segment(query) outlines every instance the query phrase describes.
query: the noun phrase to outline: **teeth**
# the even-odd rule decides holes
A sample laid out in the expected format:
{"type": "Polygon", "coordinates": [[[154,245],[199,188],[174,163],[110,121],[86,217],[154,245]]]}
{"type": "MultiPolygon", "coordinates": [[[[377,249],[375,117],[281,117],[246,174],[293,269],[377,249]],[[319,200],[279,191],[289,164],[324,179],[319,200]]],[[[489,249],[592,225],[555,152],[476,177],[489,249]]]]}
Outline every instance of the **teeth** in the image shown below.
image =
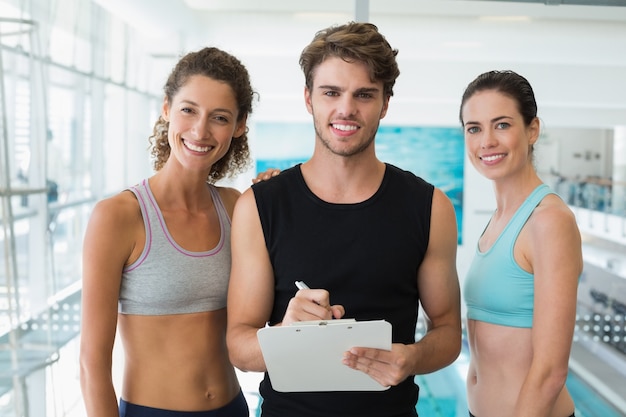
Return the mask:
{"type": "Polygon", "coordinates": [[[354,131],[358,129],[358,127],[353,125],[334,124],[333,123],[333,128],[344,131],[354,131]]]}
{"type": "Polygon", "coordinates": [[[184,143],[187,148],[194,151],[199,152],[208,152],[210,148],[209,146],[202,147],[189,143],[185,141],[184,143]]]}
{"type": "Polygon", "coordinates": [[[491,162],[501,158],[504,156],[502,155],[492,155],[494,156],[489,156],[481,157],[481,159],[487,162],[491,162]]]}

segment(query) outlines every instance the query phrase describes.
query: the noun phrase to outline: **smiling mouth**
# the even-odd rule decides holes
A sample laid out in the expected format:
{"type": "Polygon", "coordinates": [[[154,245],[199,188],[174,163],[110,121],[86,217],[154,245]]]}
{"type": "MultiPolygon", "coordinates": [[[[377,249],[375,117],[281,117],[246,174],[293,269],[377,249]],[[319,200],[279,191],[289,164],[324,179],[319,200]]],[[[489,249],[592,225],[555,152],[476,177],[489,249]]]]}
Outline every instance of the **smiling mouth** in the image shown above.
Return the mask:
{"type": "Polygon", "coordinates": [[[359,127],[355,125],[337,124],[331,124],[331,126],[335,129],[343,131],[355,131],[359,129],[359,127]]]}
{"type": "Polygon", "coordinates": [[[481,160],[488,162],[492,162],[502,158],[506,155],[504,154],[499,154],[497,155],[493,155],[480,157],[481,160]]]}
{"type": "Polygon", "coordinates": [[[183,143],[185,147],[191,150],[196,152],[200,152],[204,153],[208,152],[211,148],[210,146],[197,146],[184,140],[183,139],[183,143]]]}

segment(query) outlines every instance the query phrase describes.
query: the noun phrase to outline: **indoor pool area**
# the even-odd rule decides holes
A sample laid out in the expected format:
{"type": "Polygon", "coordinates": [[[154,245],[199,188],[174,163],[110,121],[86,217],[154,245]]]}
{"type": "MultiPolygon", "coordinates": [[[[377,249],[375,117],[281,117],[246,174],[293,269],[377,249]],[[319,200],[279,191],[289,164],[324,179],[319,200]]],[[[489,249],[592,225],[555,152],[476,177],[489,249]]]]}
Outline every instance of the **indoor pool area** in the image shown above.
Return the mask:
{"type": "MultiPolygon", "coordinates": [[[[575,417],[626,417],[626,374],[622,372],[626,366],[626,358],[604,346],[580,331],[576,336],[570,361],[570,371],[566,384],[576,404],[575,417]]],[[[453,364],[432,374],[417,376],[416,381],[420,388],[420,395],[417,408],[419,417],[468,417],[465,381],[469,358],[467,344],[464,339],[462,352],[453,364]]],[[[263,375],[259,373],[240,373],[238,375],[250,408],[250,417],[260,417],[260,399],[258,393],[258,385],[263,375]]]]}
{"type": "MultiPolygon", "coordinates": [[[[419,341],[426,333],[428,316],[439,317],[458,296],[451,282],[453,265],[459,286],[459,319],[466,325],[473,292],[496,302],[513,318],[501,325],[530,327],[513,316],[533,307],[531,331],[495,331],[482,343],[513,367],[531,336],[536,364],[542,351],[566,358],[563,348],[572,339],[566,385],[575,402],[575,417],[626,417],[626,52],[626,0],[0,0],[0,417],[87,417],[119,415],[119,399],[145,407],[194,413],[226,403],[232,376],[224,348],[236,348],[230,361],[241,364],[237,354],[259,353],[232,334],[239,317],[263,327],[285,315],[283,302],[299,290],[286,277],[328,291],[328,305],[344,304],[344,319],[388,321],[383,328],[348,324],[363,339],[307,338],[301,346],[286,338],[270,345],[282,351],[263,357],[278,390],[363,390],[356,401],[303,394],[274,414],[291,414],[391,417],[402,393],[376,396],[383,387],[365,373],[345,367],[336,353],[357,345],[389,348],[388,340],[419,341]],[[532,192],[529,180],[553,192],[532,219],[544,218],[559,207],[558,219],[526,221],[519,230],[507,227],[532,192]],[[466,106],[477,80],[492,77],[524,88],[498,102],[490,92],[486,106],[466,106]],[[513,260],[533,281],[510,275],[502,239],[483,272],[476,269],[477,253],[510,232],[513,260]],[[235,215],[238,195],[260,195],[270,188],[277,191],[247,215],[235,215]],[[297,187],[282,189],[290,180],[266,177],[269,169],[286,170],[299,176],[297,187]],[[269,364],[290,372],[281,381],[269,364]],[[149,198],[128,191],[141,183],[149,198]],[[315,53],[319,39],[332,53],[315,53]],[[255,186],[258,179],[278,182],[255,186]],[[504,339],[513,349],[499,347],[504,339]]],[[[463,326],[460,353],[449,367],[403,380],[419,386],[418,417],[469,417],[466,381],[471,358],[463,326]]],[[[264,373],[235,370],[252,417],[261,417],[263,402],[258,390],[264,373]]],[[[424,365],[452,343],[446,338],[417,360],[424,365]]],[[[531,400],[548,394],[544,384],[528,378],[527,384],[538,387],[531,400]]],[[[490,393],[497,402],[504,397],[502,381],[490,393]]],[[[413,412],[412,401],[401,410],[413,412]]]]}

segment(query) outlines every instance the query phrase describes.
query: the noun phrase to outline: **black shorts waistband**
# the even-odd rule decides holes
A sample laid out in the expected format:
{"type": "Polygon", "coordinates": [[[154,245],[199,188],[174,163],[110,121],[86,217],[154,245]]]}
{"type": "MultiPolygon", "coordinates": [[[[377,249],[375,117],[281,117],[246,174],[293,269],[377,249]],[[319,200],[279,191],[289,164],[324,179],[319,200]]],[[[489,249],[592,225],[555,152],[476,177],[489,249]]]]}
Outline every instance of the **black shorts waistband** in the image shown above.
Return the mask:
{"type": "Polygon", "coordinates": [[[119,413],[120,417],[249,417],[249,409],[242,391],[228,404],[218,409],[206,411],[178,411],[161,409],[134,404],[120,398],[119,413]]]}

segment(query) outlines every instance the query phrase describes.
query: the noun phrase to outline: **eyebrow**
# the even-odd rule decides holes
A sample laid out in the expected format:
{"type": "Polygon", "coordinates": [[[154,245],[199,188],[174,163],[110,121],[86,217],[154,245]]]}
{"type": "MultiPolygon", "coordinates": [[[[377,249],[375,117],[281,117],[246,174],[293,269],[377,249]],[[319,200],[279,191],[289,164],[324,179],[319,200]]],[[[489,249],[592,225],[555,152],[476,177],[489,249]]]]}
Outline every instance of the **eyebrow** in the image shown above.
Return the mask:
{"type": "Polygon", "coordinates": [[[181,102],[182,103],[190,104],[195,106],[199,106],[197,105],[199,104],[191,100],[186,99],[182,99],[181,102]]]}
{"type": "Polygon", "coordinates": [[[355,93],[377,93],[381,91],[379,88],[375,87],[368,88],[364,87],[365,88],[360,88],[355,91],[355,93]]]}
{"type": "MultiPolygon", "coordinates": [[[[375,87],[361,87],[363,88],[359,88],[354,91],[355,94],[362,93],[376,93],[381,91],[379,88],[375,87]]],[[[346,90],[337,86],[331,85],[321,85],[316,88],[320,89],[325,89],[344,92],[346,90]]]]}
{"type": "MultiPolygon", "coordinates": [[[[226,108],[215,108],[217,109],[213,109],[211,113],[220,112],[225,112],[231,114],[231,115],[234,114],[230,109],[226,108]]],[[[182,99],[181,102],[183,104],[187,104],[198,107],[200,105],[192,100],[186,99],[182,99]]]]}
{"type": "MultiPolygon", "coordinates": [[[[506,119],[513,119],[513,117],[509,116],[499,116],[490,120],[490,124],[492,124],[500,121],[506,119]]],[[[475,121],[468,121],[463,124],[465,125],[472,124],[476,125],[480,125],[482,123],[475,121]]]]}

